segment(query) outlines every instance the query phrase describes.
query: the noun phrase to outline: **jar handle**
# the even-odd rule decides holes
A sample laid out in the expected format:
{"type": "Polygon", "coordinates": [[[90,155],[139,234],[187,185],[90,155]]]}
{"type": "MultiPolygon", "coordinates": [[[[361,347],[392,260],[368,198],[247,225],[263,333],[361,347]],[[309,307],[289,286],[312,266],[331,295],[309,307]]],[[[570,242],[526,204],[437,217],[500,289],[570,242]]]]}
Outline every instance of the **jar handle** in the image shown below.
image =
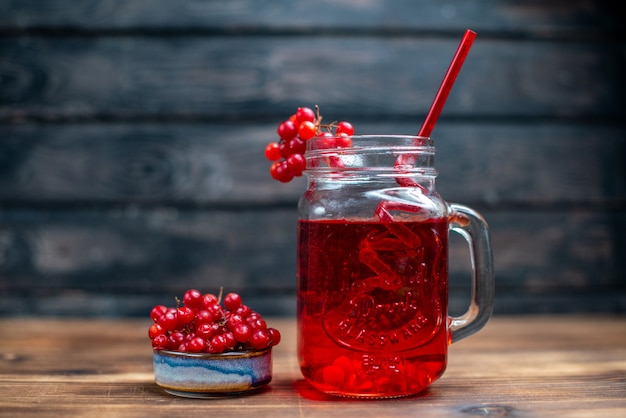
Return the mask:
{"type": "Polygon", "coordinates": [[[463,315],[450,318],[451,344],[475,333],[485,326],[493,311],[495,282],[491,244],[487,223],[481,215],[469,207],[457,204],[449,204],[449,229],[463,236],[469,245],[472,271],[471,284],[471,299],[469,308],[463,315]]]}

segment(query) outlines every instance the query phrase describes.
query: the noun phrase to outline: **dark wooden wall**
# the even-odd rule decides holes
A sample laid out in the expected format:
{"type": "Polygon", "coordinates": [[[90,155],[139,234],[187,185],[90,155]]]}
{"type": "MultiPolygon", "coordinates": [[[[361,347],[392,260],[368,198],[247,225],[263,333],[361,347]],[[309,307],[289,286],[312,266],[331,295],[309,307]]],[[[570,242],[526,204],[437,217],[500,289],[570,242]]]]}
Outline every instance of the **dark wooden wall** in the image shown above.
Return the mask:
{"type": "MultiPolygon", "coordinates": [[[[497,277],[496,313],[571,312],[626,312],[626,86],[626,43],[622,15],[608,3],[591,0],[398,1],[106,0],[79,3],[73,0],[5,0],[0,3],[0,315],[78,315],[111,316],[146,315],[153,303],[170,303],[189,286],[212,292],[220,288],[241,292],[253,307],[268,315],[292,315],[295,311],[295,203],[305,184],[300,180],[284,186],[270,180],[262,149],[275,135],[276,124],[302,105],[320,105],[327,118],[352,120],[359,133],[416,133],[466,27],[479,34],[433,134],[438,147],[439,190],[447,200],[467,204],[483,213],[491,227],[497,277]]],[[[466,305],[468,274],[467,252],[460,239],[453,239],[451,273],[452,313],[460,313],[466,305]]]]}

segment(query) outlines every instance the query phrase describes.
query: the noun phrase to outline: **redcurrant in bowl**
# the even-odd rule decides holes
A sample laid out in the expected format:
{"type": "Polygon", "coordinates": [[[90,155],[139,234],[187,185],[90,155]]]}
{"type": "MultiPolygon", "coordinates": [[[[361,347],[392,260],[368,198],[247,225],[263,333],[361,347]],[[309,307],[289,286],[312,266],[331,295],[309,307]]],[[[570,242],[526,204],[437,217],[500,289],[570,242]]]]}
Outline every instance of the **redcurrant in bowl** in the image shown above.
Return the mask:
{"type": "Polygon", "coordinates": [[[272,380],[272,346],[262,350],[231,351],[218,354],[202,353],[193,353],[164,350],[154,350],[153,355],[154,370],[156,383],[168,393],[182,397],[197,398],[211,398],[252,393],[261,389],[272,380]]]}

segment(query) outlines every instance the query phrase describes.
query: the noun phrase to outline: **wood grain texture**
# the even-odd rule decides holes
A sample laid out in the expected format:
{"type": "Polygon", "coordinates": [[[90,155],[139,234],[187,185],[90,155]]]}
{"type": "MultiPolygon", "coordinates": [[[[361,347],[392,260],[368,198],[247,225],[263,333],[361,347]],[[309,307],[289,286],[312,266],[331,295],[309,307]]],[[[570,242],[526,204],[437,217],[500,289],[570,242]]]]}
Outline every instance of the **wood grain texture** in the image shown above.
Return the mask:
{"type": "MultiPolygon", "coordinates": [[[[465,28],[479,33],[433,134],[437,145],[438,189],[446,200],[470,205],[484,214],[491,227],[497,274],[497,312],[626,312],[626,220],[626,140],[625,109],[626,33],[616,4],[595,1],[477,0],[471,2],[342,0],[317,2],[289,1],[104,0],[96,2],[9,0],[0,2],[0,315],[143,316],[148,307],[190,287],[215,287],[227,282],[274,315],[294,314],[295,206],[305,181],[279,186],[269,178],[261,149],[276,137],[275,126],[298,106],[319,104],[327,119],[349,119],[360,133],[416,133],[465,28]]],[[[461,240],[452,240],[451,308],[462,312],[467,302],[467,251],[461,240]]]]}
{"type": "Polygon", "coordinates": [[[2,414],[13,418],[67,416],[165,417],[180,414],[187,416],[206,416],[207,410],[224,417],[251,415],[262,417],[328,417],[340,409],[343,417],[389,417],[406,416],[445,417],[491,416],[508,417],[543,416],[573,417],[622,416],[626,411],[626,334],[614,331],[625,327],[624,317],[538,317],[521,318],[495,317],[478,334],[451,346],[448,369],[443,377],[419,396],[387,401],[361,401],[327,397],[317,393],[302,380],[297,366],[295,323],[293,319],[268,319],[271,325],[281,330],[284,339],[274,350],[274,378],[268,389],[251,396],[205,401],[178,398],[167,394],[154,383],[149,342],[146,333],[148,320],[106,321],[31,319],[0,320],[0,329],[12,336],[0,344],[0,407],[2,414]]]}
{"type": "Polygon", "coordinates": [[[227,2],[212,2],[192,0],[179,0],[174,4],[166,0],[135,0],[130,2],[122,0],[102,0],[95,3],[76,3],[70,0],[56,0],[43,3],[36,0],[5,0],[0,6],[0,28],[29,30],[35,28],[80,29],[87,32],[102,29],[116,30],[189,29],[223,30],[232,34],[236,30],[271,30],[289,29],[296,32],[318,31],[330,28],[347,32],[362,29],[392,31],[405,28],[425,32],[458,31],[470,27],[496,35],[529,34],[539,37],[548,37],[562,34],[587,37],[591,34],[609,34],[620,27],[617,5],[610,2],[598,2],[591,0],[560,0],[547,3],[534,0],[500,0],[495,3],[488,0],[477,0],[470,2],[396,0],[384,3],[361,0],[342,0],[315,2],[282,0],[267,2],[252,0],[231,0],[227,2]]]}
{"type": "MultiPolygon", "coordinates": [[[[82,123],[78,124],[16,124],[3,128],[4,137],[0,142],[0,198],[6,202],[90,203],[94,204],[131,203],[198,206],[207,205],[294,205],[305,186],[303,179],[280,187],[267,175],[269,164],[260,154],[267,142],[275,139],[275,124],[253,124],[242,126],[236,124],[190,123],[163,124],[153,123],[82,123]]],[[[626,169],[621,157],[626,156],[626,137],[621,127],[590,124],[570,124],[544,123],[533,125],[514,123],[489,125],[457,122],[438,125],[434,134],[437,150],[436,163],[439,173],[437,187],[447,200],[490,206],[556,207],[580,203],[610,206],[626,203],[626,169]]],[[[385,133],[412,134],[416,123],[404,122],[375,124],[366,120],[356,120],[357,133],[385,133]]]]}
{"type": "MultiPolygon", "coordinates": [[[[0,49],[4,58],[0,73],[4,82],[0,91],[0,119],[9,120],[32,116],[50,119],[69,117],[82,118],[94,115],[111,117],[210,115],[235,118],[244,115],[260,117],[288,114],[303,103],[323,104],[327,114],[376,117],[424,114],[429,107],[458,43],[458,39],[394,37],[297,37],[244,36],[214,38],[192,37],[95,37],[25,37],[18,39],[0,39],[0,49]]],[[[543,41],[519,41],[513,49],[508,41],[485,39],[477,44],[457,81],[463,88],[454,90],[446,103],[446,115],[506,117],[572,116],[599,117],[604,115],[623,116],[625,112],[620,100],[626,93],[621,78],[624,71],[626,48],[619,43],[570,43],[543,41]]]]}
{"type": "MultiPolygon", "coordinates": [[[[108,316],[143,315],[155,304],[171,300],[191,287],[217,291],[221,285],[255,299],[272,315],[295,315],[295,208],[278,210],[184,211],[163,208],[159,210],[55,211],[42,219],[40,212],[3,211],[0,221],[3,266],[0,285],[6,296],[1,298],[0,314],[22,314],[103,315],[108,316]]],[[[626,224],[625,214],[610,212],[509,212],[487,211],[482,214],[489,220],[497,275],[497,297],[502,296],[502,303],[496,303],[496,312],[509,313],[569,311],[573,312],[596,311],[618,312],[626,308],[626,297],[615,289],[623,289],[626,270],[619,233],[626,224]],[[542,304],[541,296],[546,302],[571,297],[571,306],[542,304]]],[[[468,250],[464,242],[453,234],[450,256],[451,309],[459,311],[467,305],[470,270],[468,250]]]]}

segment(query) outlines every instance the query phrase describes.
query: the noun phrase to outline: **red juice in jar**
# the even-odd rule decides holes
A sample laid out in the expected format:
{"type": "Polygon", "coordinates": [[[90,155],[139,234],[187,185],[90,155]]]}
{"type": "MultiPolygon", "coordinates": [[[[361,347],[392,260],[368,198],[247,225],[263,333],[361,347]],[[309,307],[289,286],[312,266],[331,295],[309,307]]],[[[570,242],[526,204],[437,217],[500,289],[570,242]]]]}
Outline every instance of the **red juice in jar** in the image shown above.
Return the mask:
{"type": "Polygon", "coordinates": [[[386,221],[360,219],[298,220],[298,285],[299,363],[305,379],[322,392],[338,395],[380,398],[404,396],[420,392],[444,373],[449,337],[447,322],[448,265],[448,224],[446,218],[386,221]]]}

